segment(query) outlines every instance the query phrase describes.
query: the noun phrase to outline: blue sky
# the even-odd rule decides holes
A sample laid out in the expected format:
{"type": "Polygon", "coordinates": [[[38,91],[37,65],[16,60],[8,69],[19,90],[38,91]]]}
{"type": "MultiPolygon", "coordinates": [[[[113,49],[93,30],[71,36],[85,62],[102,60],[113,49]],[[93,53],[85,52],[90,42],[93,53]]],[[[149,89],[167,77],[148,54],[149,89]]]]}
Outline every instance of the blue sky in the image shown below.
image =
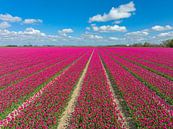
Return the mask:
{"type": "Polygon", "coordinates": [[[156,0],[91,0],[21,0],[0,0],[0,45],[12,44],[16,44],[20,45],[24,44],[45,45],[43,44],[58,45],[102,45],[125,44],[129,44],[139,42],[143,42],[147,41],[155,43],[159,43],[163,40],[169,39],[173,37],[173,12],[172,8],[173,2],[172,0],[166,0],[162,1],[156,0]]]}

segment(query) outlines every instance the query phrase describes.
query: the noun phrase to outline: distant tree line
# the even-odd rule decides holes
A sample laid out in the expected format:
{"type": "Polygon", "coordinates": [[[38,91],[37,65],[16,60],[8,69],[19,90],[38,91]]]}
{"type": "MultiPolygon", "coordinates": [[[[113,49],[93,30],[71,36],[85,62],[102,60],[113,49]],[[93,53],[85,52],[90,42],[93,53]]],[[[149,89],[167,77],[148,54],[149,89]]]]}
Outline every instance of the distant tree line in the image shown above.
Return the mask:
{"type": "MultiPolygon", "coordinates": [[[[147,42],[143,43],[136,43],[128,45],[121,45],[123,44],[115,45],[111,45],[107,47],[168,47],[173,48],[173,39],[171,39],[169,40],[164,41],[160,44],[155,44],[147,42]]],[[[40,47],[35,45],[34,46],[32,45],[25,45],[21,46],[15,45],[7,45],[4,47],[40,47]]],[[[56,45],[44,45],[41,47],[56,47],[56,45]]],[[[74,45],[73,47],[75,47],[74,45]]]]}
{"type": "Polygon", "coordinates": [[[162,43],[162,45],[166,47],[170,47],[173,48],[173,39],[169,40],[167,40],[162,43]]]}
{"type": "Polygon", "coordinates": [[[130,47],[164,47],[159,44],[154,44],[147,42],[143,43],[135,43],[130,45],[130,47]]]}
{"type": "Polygon", "coordinates": [[[169,40],[164,41],[160,44],[153,44],[148,42],[142,43],[135,43],[129,46],[134,47],[168,47],[173,48],[173,39],[171,39],[169,40]]]}
{"type": "Polygon", "coordinates": [[[7,45],[4,47],[19,47],[16,45],[7,45]]]}

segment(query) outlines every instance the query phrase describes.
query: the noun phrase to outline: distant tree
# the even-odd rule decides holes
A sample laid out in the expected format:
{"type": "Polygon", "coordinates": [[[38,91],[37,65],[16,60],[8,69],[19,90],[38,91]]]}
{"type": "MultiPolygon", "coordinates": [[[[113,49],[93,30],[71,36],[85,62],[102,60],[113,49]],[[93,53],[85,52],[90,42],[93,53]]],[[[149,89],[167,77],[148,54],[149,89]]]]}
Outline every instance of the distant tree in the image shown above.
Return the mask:
{"type": "Polygon", "coordinates": [[[23,47],[32,47],[32,45],[23,45],[23,47]]]}
{"type": "Polygon", "coordinates": [[[147,42],[146,41],[143,45],[143,47],[151,47],[151,44],[147,42]]]}
{"type": "Polygon", "coordinates": [[[162,43],[164,45],[162,46],[169,47],[173,48],[173,39],[169,40],[167,40],[162,43]]]}
{"type": "Polygon", "coordinates": [[[16,45],[6,45],[6,47],[19,47],[16,45]]]}
{"type": "Polygon", "coordinates": [[[142,47],[144,45],[141,43],[135,43],[130,46],[134,47],[142,47]]]}

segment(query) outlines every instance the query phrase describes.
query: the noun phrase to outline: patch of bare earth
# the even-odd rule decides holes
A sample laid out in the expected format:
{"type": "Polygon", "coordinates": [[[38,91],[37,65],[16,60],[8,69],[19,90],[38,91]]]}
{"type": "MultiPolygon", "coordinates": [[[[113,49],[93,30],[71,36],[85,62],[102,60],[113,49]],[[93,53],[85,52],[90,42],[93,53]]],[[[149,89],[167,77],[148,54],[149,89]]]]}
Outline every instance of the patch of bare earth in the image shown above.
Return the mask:
{"type": "Polygon", "coordinates": [[[110,81],[107,73],[102,61],[101,58],[100,58],[103,69],[105,73],[106,79],[107,77],[107,82],[110,88],[111,93],[112,93],[114,104],[116,104],[118,109],[120,112],[120,113],[123,117],[124,118],[118,117],[118,120],[123,120],[124,121],[123,124],[123,128],[130,129],[129,122],[128,123],[128,118],[126,118],[122,110],[122,108],[120,104],[120,102],[117,98],[117,97],[114,92],[113,88],[111,84],[111,81],[110,81]]]}
{"type": "Polygon", "coordinates": [[[94,49],[83,71],[81,77],[80,77],[78,82],[72,94],[70,101],[69,101],[67,106],[65,110],[62,115],[61,119],[59,121],[57,129],[66,129],[68,126],[71,115],[74,111],[75,105],[77,101],[78,96],[80,95],[80,91],[83,83],[83,81],[88,69],[88,67],[92,58],[94,51],[94,49]]]}

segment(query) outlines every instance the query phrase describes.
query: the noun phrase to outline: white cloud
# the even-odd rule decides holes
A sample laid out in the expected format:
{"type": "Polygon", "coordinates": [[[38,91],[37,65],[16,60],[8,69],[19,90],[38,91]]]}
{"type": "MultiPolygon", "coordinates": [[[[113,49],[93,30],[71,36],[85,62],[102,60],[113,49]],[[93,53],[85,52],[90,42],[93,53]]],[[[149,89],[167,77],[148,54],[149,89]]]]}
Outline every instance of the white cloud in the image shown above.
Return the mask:
{"type": "Polygon", "coordinates": [[[95,43],[99,43],[103,41],[101,40],[104,40],[102,36],[97,35],[93,34],[82,35],[78,37],[69,36],[53,35],[48,35],[44,33],[39,30],[38,30],[31,28],[27,28],[23,31],[11,31],[4,29],[5,30],[0,30],[0,46],[2,45],[6,45],[11,44],[11,45],[15,44],[20,45],[30,44],[35,45],[60,45],[58,46],[65,45],[94,45],[95,43]]]}
{"type": "Polygon", "coordinates": [[[2,30],[0,30],[0,35],[1,39],[5,37],[5,38],[9,39],[13,38],[20,39],[24,38],[23,39],[29,38],[27,39],[37,37],[43,37],[47,35],[39,30],[37,30],[33,28],[27,28],[23,31],[17,31],[19,32],[15,31],[10,31],[6,29],[2,30]]]}
{"type": "Polygon", "coordinates": [[[115,37],[109,37],[110,40],[119,40],[119,38],[115,37]]]}
{"type": "Polygon", "coordinates": [[[35,24],[42,23],[42,20],[40,19],[26,19],[22,22],[25,24],[35,24]]]}
{"type": "MultiPolygon", "coordinates": [[[[45,44],[54,45],[106,45],[125,44],[129,44],[136,43],[140,42],[140,43],[144,42],[159,43],[164,40],[171,39],[173,36],[173,31],[157,34],[158,33],[153,33],[148,29],[127,33],[128,34],[118,35],[119,36],[108,34],[110,35],[105,35],[96,33],[86,32],[83,34],[79,36],[73,37],[75,36],[66,35],[69,33],[73,33],[73,30],[68,29],[64,29],[60,31],[67,36],[61,35],[49,35],[44,33],[37,29],[31,28],[26,28],[25,30],[21,31],[10,31],[4,28],[5,29],[0,29],[0,45],[14,44],[21,45],[27,44],[40,45],[47,45],[45,44]]],[[[92,27],[93,26],[89,27],[92,28],[92,27]]]]}
{"type": "Polygon", "coordinates": [[[19,31],[18,34],[29,35],[43,36],[45,36],[45,33],[43,33],[39,30],[32,28],[27,28],[23,31],[19,31]]]}
{"type": "Polygon", "coordinates": [[[11,25],[7,22],[1,22],[0,25],[0,29],[5,29],[11,27],[11,25]]]}
{"type": "Polygon", "coordinates": [[[96,25],[92,25],[92,29],[97,32],[117,32],[115,31],[120,32],[126,32],[127,30],[125,26],[113,25],[114,26],[106,25],[105,25],[98,27],[96,25]]]}
{"type": "Polygon", "coordinates": [[[9,14],[0,14],[0,20],[10,22],[18,22],[22,21],[22,18],[21,18],[17,16],[13,16],[9,14]]]}
{"type": "Polygon", "coordinates": [[[164,26],[156,25],[157,26],[153,26],[152,29],[152,30],[156,31],[160,31],[173,30],[173,27],[169,25],[164,26]]]}
{"type": "Polygon", "coordinates": [[[39,30],[31,28],[27,28],[23,31],[11,31],[4,29],[5,30],[0,30],[0,45],[5,44],[15,44],[20,45],[29,44],[27,43],[32,44],[39,45],[46,44],[50,44],[55,41],[52,40],[57,40],[57,38],[60,42],[60,39],[58,39],[58,36],[53,36],[47,35],[39,30]]]}
{"type": "Polygon", "coordinates": [[[118,21],[114,21],[113,23],[115,24],[119,24],[123,22],[120,20],[118,21]]]}
{"type": "Polygon", "coordinates": [[[160,37],[173,37],[173,32],[167,32],[163,33],[161,33],[157,36],[160,37]]]}
{"type": "Polygon", "coordinates": [[[90,30],[90,27],[86,27],[86,30],[90,30]]]}
{"type": "Polygon", "coordinates": [[[89,21],[90,22],[104,22],[113,20],[117,20],[131,17],[132,13],[136,10],[135,5],[133,1],[131,1],[131,2],[127,4],[121,5],[117,8],[113,7],[112,8],[107,15],[106,13],[102,15],[98,14],[97,15],[90,18],[89,21]]]}
{"type": "Polygon", "coordinates": [[[91,40],[95,39],[98,40],[99,39],[103,39],[103,37],[98,35],[92,34],[85,34],[81,36],[86,39],[93,39],[91,40]]]}
{"type": "Polygon", "coordinates": [[[148,32],[144,31],[138,31],[134,32],[130,32],[125,35],[129,36],[148,36],[150,34],[148,32]]]}
{"type": "Polygon", "coordinates": [[[74,32],[73,29],[69,28],[64,29],[60,30],[57,32],[61,35],[66,36],[68,36],[66,35],[74,32]]]}

